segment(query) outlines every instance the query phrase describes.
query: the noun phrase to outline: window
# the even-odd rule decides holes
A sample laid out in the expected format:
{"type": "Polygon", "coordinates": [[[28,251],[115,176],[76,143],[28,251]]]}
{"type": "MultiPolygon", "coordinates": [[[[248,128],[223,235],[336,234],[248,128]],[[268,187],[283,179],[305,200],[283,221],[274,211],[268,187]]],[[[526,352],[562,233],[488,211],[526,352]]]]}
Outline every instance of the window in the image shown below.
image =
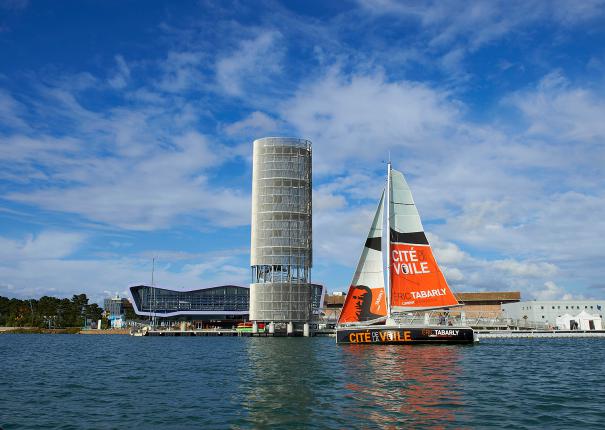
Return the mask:
{"type": "Polygon", "coordinates": [[[544,308],[544,306],[541,306],[541,310],[545,309],[544,308]]]}
{"type": "Polygon", "coordinates": [[[564,308],[568,309],[570,307],[567,306],[564,308]]]}
{"type": "Polygon", "coordinates": [[[542,319],[546,318],[544,317],[546,316],[542,315],[542,319]]]}
{"type": "Polygon", "coordinates": [[[553,311],[555,308],[555,306],[552,306],[553,311]]]}

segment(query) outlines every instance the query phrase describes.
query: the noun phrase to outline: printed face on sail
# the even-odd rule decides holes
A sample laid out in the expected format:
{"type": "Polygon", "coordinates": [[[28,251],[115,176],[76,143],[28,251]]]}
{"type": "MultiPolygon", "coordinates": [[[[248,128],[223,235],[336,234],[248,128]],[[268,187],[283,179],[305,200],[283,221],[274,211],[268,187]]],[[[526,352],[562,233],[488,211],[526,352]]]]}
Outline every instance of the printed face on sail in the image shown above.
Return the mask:
{"type": "Polygon", "coordinates": [[[372,289],[364,285],[358,285],[356,286],[351,286],[339,320],[340,323],[357,322],[367,321],[382,317],[386,315],[386,309],[384,289],[380,288],[372,289]]]}
{"type": "Polygon", "coordinates": [[[369,309],[370,301],[368,296],[370,293],[367,289],[355,288],[352,292],[352,303],[358,318],[364,313],[364,308],[369,309]]]}

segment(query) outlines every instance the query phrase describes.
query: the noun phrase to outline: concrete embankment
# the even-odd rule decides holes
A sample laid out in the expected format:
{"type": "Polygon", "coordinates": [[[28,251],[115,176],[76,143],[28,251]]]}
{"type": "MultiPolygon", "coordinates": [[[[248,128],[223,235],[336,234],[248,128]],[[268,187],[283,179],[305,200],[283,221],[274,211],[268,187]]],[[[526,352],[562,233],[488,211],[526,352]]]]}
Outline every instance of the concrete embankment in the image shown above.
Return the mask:
{"type": "Polygon", "coordinates": [[[587,331],[575,330],[571,331],[563,330],[476,330],[480,340],[483,339],[502,339],[525,338],[601,338],[605,338],[605,330],[595,330],[587,331]]]}
{"type": "Polygon", "coordinates": [[[83,330],[79,331],[79,334],[90,335],[129,335],[130,333],[130,329],[125,328],[127,329],[116,329],[94,330],[83,330]]]}

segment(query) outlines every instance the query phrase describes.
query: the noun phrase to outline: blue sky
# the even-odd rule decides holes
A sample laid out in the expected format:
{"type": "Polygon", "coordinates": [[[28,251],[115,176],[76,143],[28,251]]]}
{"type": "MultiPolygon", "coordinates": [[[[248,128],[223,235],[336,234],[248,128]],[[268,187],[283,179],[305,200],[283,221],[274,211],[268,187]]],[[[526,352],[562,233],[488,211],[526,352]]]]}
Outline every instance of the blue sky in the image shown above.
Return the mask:
{"type": "Polygon", "coordinates": [[[388,0],[259,2],[40,1],[0,0],[0,295],[12,297],[64,296],[84,292],[97,302],[107,294],[124,293],[129,285],[150,282],[152,256],[157,258],[156,279],[159,286],[190,288],[249,282],[251,143],[257,137],[281,135],[308,138],[314,143],[314,281],[324,283],[330,291],[347,289],[384,181],[385,160],[390,152],[395,167],[406,174],[436,254],[454,291],[521,290],[525,299],[603,298],[605,244],[605,1],[392,1],[388,0]]]}

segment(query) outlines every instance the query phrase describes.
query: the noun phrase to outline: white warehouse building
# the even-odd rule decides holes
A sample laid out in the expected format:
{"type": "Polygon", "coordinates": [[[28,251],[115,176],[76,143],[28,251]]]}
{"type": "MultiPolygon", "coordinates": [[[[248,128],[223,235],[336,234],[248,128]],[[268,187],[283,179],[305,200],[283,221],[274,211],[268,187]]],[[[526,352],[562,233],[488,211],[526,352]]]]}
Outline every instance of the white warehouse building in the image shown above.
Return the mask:
{"type": "Polygon", "coordinates": [[[553,328],[557,326],[557,319],[567,314],[573,317],[577,316],[582,312],[592,315],[599,324],[594,328],[597,330],[603,330],[602,324],[605,304],[605,300],[563,300],[559,301],[525,301],[502,304],[502,317],[508,319],[515,321],[522,327],[553,328]]]}

